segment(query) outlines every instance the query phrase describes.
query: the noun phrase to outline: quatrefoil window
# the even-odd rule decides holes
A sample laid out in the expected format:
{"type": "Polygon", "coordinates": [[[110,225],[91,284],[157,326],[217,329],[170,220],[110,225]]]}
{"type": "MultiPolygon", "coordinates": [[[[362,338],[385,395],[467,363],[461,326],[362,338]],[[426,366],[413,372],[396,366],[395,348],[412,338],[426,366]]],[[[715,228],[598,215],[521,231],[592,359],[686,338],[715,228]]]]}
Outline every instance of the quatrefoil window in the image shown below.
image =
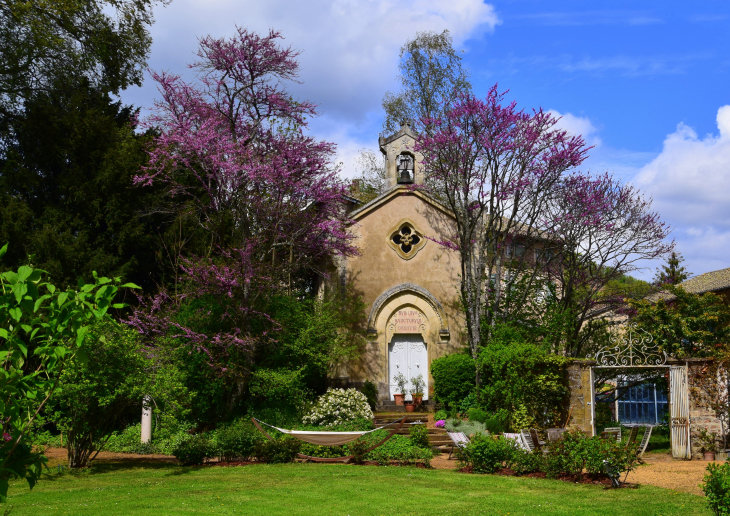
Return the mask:
{"type": "Polygon", "coordinates": [[[412,222],[408,221],[404,221],[389,232],[389,236],[388,243],[402,258],[407,260],[415,256],[418,252],[425,244],[426,240],[423,236],[414,226],[412,222]]]}

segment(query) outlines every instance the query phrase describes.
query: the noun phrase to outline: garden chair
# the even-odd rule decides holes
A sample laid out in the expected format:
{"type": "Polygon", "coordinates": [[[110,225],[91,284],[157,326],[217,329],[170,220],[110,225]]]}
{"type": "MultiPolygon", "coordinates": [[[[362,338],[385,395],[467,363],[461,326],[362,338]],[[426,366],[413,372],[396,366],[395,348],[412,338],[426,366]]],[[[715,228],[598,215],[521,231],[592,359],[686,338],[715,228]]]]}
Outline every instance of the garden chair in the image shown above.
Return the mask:
{"type": "Polygon", "coordinates": [[[502,434],[505,439],[509,439],[514,440],[519,448],[530,452],[530,448],[525,442],[522,435],[519,433],[504,433],[502,434]]]}
{"type": "Polygon", "coordinates": [[[636,427],[633,427],[632,426],[627,444],[627,446],[633,445],[631,444],[635,443],[635,442],[638,435],[639,428],[637,425],[636,427]]]}
{"type": "Polygon", "coordinates": [[[533,443],[533,447],[539,451],[543,451],[542,446],[546,444],[544,441],[540,441],[539,436],[536,430],[534,429],[529,429],[529,433],[533,443]]]}
{"type": "Polygon", "coordinates": [[[567,430],[563,428],[549,428],[551,429],[547,429],[547,432],[548,442],[560,440],[562,438],[562,434],[567,430]]]}
{"type": "Polygon", "coordinates": [[[529,451],[533,451],[535,448],[535,446],[532,440],[529,430],[526,429],[522,429],[520,433],[521,436],[523,441],[527,446],[529,450],[529,451]]]}
{"type": "Polygon", "coordinates": [[[616,434],[616,440],[619,444],[620,443],[622,439],[622,429],[619,425],[619,427],[610,427],[604,428],[604,432],[610,432],[616,434]]]}
{"type": "Polygon", "coordinates": [[[638,448],[638,453],[637,451],[639,457],[643,457],[643,455],[647,447],[653,430],[653,426],[649,425],[645,427],[645,432],[641,441],[638,448]]]}
{"type": "Polygon", "coordinates": [[[447,434],[452,441],[451,451],[449,455],[448,460],[450,460],[453,453],[455,447],[459,449],[464,449],[468,445],[470,441],[468,437],[462,432],[448,432],[447,430],[447,434]]]}

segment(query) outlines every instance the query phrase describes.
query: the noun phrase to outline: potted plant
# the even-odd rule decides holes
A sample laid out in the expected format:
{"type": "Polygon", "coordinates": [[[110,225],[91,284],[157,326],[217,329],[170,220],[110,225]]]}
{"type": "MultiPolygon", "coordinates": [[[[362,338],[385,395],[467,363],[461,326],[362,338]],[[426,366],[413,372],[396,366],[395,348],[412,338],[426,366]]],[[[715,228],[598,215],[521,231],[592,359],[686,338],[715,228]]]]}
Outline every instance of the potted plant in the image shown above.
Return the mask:
{"type": "Polygon", "coordinates": [[[404,400],[406,392],[406,386],[408,382],[406,378],[401,371],[393,377],[393,382],[398,385],[399,393],[394,393],[394,398],[396,405],[404,405],[404,400]]]}
{"type": "Polygon", "coordinates": [[[425,383],[421,374],[411,379],[411,384],[413,385],[413,389],[411,391],[413,402],[415,406],[420,406],[422,403],[423,393],[425,387],[425,383]]]}
{"type": "Polygon", "coordinates": [[[704,456],[704,460],[709,461],[715,461],[715,453],[717,450],[717,434],[709,431],[705,428],[699,429],[697,440],[700,442],[701,450],[704,456]]]}
{"type": "Polygon", "coordinates": [[[406,400],[405,405],[406,412],[414,412],[416,407],[416,405],[412,402],[414,401],[407,401],[406,400]]]}

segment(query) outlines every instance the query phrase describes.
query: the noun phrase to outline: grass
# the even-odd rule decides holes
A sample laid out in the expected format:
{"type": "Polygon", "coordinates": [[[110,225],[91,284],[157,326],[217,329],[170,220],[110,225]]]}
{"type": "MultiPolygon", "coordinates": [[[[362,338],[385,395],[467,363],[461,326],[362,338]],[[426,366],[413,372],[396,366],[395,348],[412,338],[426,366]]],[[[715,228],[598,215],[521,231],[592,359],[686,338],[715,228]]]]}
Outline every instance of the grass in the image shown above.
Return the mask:
{"type": "Polygon", "coordinates": [[[140,467],[130,464],[98,464],[88,471],[72,473],[50,473],[31,491],[20,481],[13,482],[9,493],[13,516],[46,514],[101,515],[137,514],[184,515],[192,514],[301,515],[319,514],[330,515],[456,514],[519,515],[653,515],[710,515],[703,497],[643,485],[637,489],[606,490],[599,486],[573,484],[552,480],[463,474],[452,471],[409,468],[310,464],[264,465],[187,468],[163,464],[140,467]]]}
{"type": "Polygon", "coordinates": [[[651,435],[646,451],[648,453],[671,453],[671,443],[670,436],[662,432],[655,432],[651,435]]]}

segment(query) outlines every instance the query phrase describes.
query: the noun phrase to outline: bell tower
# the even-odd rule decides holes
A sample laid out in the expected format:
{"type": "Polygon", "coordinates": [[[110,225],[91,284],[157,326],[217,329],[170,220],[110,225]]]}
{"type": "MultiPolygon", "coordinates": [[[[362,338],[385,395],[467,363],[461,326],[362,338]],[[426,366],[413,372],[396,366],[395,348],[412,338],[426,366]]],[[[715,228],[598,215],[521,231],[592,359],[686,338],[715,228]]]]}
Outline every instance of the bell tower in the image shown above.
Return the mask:
{"type": "Polygon", "coordinates": [[[399,131],[388,137],[380,136],[379,141],[380,150],[385,157],[385,165],[387,180],[386,189],[390,189],[397,185],[402,184],[406,185],[410,184],[423,185],[424,181],[422,155],[414,150],[417,135],[412,129],[409,121],[404,121],[399,131]]]}

